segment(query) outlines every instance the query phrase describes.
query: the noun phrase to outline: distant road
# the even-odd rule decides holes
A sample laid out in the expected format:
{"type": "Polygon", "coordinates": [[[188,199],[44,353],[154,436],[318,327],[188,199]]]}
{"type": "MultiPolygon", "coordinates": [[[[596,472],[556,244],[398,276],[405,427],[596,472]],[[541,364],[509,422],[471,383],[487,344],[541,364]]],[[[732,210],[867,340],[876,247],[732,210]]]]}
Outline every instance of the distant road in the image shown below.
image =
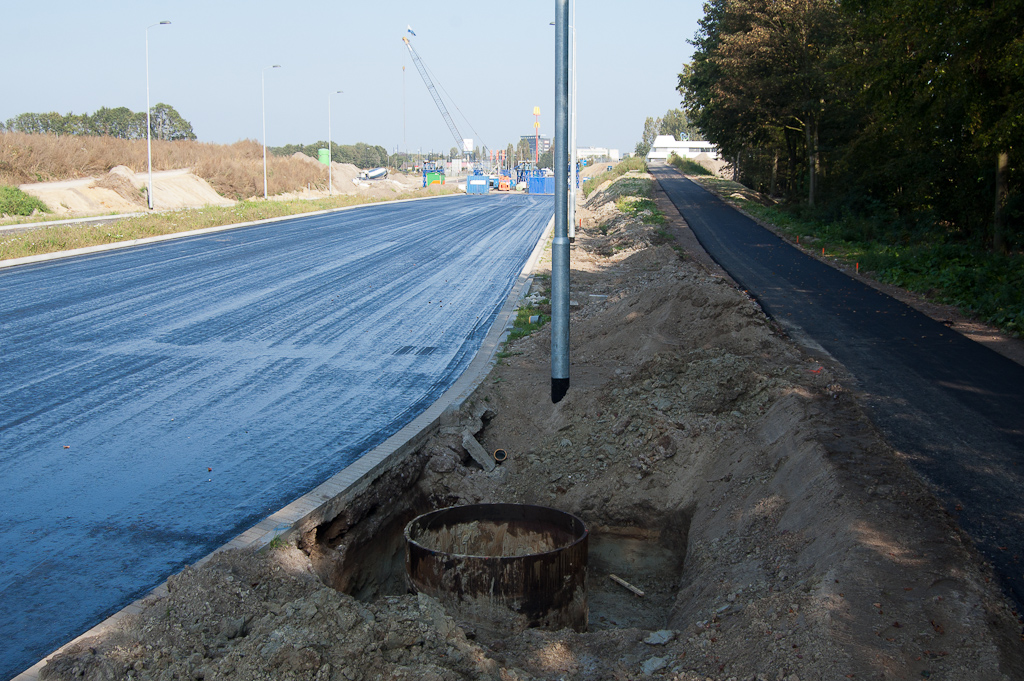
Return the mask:
{"type": "Polygon", "coordinates": [[[434,401],[467,366],[553,213],[552,198],[520,196],[450,197],[397,204],[382,204],[0,271],[0,544],[0,679],[10,678],[59,646],[340,470],[397,430],[434,401]]]}
{"type": "Polygon", "coordinates": [[[852,373],[876,423],[916,470],[928,481],[947,510],[954,515],[998,573],[1020,612],[1024,614],[1024,368],[907,306],[799,251],[667,166],[654,166],[650,169],[708,253],[783,326],[821,346],[852,373]]]}

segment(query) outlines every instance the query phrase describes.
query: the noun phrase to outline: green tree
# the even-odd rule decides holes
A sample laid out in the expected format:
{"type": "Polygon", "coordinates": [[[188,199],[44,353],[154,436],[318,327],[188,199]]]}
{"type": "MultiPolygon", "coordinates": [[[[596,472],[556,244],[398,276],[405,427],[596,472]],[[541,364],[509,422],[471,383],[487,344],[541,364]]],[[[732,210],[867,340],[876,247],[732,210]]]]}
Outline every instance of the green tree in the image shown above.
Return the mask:
{"type": "Polygon", "coordinates": [[[517,145],[515,155],[518,162],[533,161],[533,155],[529,141],[525,139],[521,139],[517,145]]]}
{"type": "Polygon", "coordinates": [[[658,135],[669,135],[679,141],[694,139],[699,139],[699,134],[695,128],[690,123],[685,113],[678,109],[670,109],[661,119],[661,123],[658,130],[658,135]]]}
{"type": "Polygon", "coordinates": [[[141,127],[140,123],[140,116],[125,107],[112,108],[102,107],[88,118],[88,128],[91,135],[114,137],[124,139],[136,139],[145,138],[145,116],[141,116],[141,127]]]}
{"type": "Polygon", "coordinates": [[[553,147],[539,154],[538,167],[541,168],[554,168],[553,147]]]}
{"type": "Polygon", "coordinates": [[[808,204],[814,205],[823,162],[820,152],[823,129],[830,135],[846,95],[841,90],[841,82],[835,78],[837,50],[850,39],[836,0],[714,0],[706,4],[706,13],[694,43],[696,49],[693,60],[680,74],[678,88],[686,103],[689,119],[729,157],[754,149],[788,157],[789,179],[796,185],[796,168],[802,165],[806,174],[805,188],[808,204]]]}
{"type": "Polygon", "coordinates": [[[644,124],[644,128],[641,139],[635,147],[635,155],[642,158],[647,156],[662,124],[662,119],[647,117],[644,124]]]}
{"type": "Polygon", "coordinates": [[[190,123],[183,118],[172,106],[162,103],[158,103],[151,110],[151,130],[153,138],[163,140],[195,140],[196,136],[190,123]]]}
{"type": "Polygon", "coordinates": [[[851,177],[871,198],[895,209],[898,214],[922,224],[931,224],[948,237],[969,239],[1003,252],[1022,240],[1022,178],[1018,155],[1024,144],[1024,5],[1021,0],[995,2],[946,0],[848,0],[845,6],[860,38],[858,59],[850,61],[849,77],[866,85],[858,94],[867,111],[863,133],[847,151],[847,165],[851,177]],[[862,166],[867,159],[874,159],[869,167],[862,166]]]}

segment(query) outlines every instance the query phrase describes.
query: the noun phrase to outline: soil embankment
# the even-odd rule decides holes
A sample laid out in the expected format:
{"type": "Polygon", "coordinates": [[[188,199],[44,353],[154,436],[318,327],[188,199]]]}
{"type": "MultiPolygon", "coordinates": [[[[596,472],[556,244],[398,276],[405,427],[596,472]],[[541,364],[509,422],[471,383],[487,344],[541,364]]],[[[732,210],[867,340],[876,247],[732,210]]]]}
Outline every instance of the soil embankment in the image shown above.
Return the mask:
{"type": "MultiPolygon", "coordinates": [[[[258,553],[226,552],[169,580],[169,593],[101,639],[83,642],[53,659],[41,679],[114,678],[498,679],[764,679],[1011,679],[1024,677],[1019,625],[969,542],[866,418],[840,367],[807,355],[780,332],[745,294],[672,245],[689,243],[685,222],[651,226],[617,211],[612,192],[598,192],[577,213],[583,220],[572,254],[572,388],[559,405],[549,403],[548,329],[508,345],[502,359],[455,420],[332,521],[306,534],[298,543],[258,553]],[[415,514],[449,504],[521,501],[576,513],[590,526],[589,632],[524,630],[495,639],[444,612],[433,600],[406,593],[400,529],[415,514]],[[466,428],[490,451],[504,449],[509,457],[491,473],[479,468],[462,445],[466,428]],[[613,572],[644,591],[642,598],[611,581],[613,572]]],[[[531,296],[542,305],[547,278],[538,276],[531,296]]]]}
{"type": "MultiPolygon", "coordinates": [[[[23,191],[42,200],[55,214],[71,217],[102,214],[139,212],[147,209],[146,190],[148,186],[148,173],[133,173],[126,166],[117,166],[104,176],[55,182],[24,184],[20,186],[23,191]]],[[[188,169],[153,172],[154,210],[173,210],[218,205],[231,205],[235,202],[218,194],[209,182],[188,169]]],[[[419,186],[418,178],[402,175],[382,180],[360,180],[360,170],[351,164],[333,163],[331,177],[334,194],[358,194],[375,197],[385,197],[390,194],[412,190],[419,186]]],[[[299,198],[320,198],[328,195],[325,182],[324,188],[308,187],[272,196],[270,200],[285,200],[299,198]]],[[[310,163],[319,165],[318,161],[296,153],[310,163]]]]}

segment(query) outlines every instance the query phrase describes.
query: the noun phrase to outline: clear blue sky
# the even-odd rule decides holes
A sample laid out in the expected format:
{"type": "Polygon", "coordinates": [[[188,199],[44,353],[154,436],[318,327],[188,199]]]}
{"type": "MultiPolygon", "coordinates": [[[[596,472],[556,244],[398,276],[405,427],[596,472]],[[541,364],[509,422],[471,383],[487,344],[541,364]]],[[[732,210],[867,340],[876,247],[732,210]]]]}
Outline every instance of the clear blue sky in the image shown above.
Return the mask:
{"type": "MultiPolygon", "coordinates": [[[[541,134],[553,135],[554,0],[491,1],[447,0],[335,0],[226,2],[222,0],[57,0],[10,3],[3,10],[0,62],[4,64],[4,95],[0,100],[0,121],[24,112],[90,113],[103,106],[146,110],[145,27],[167,19],[173,24],[149,29],[151,101],[171,104],[192,124],[200,141],[222,143],[261,138],[261,74],[263,67],[279,63],[283,68],[266,71],[267,144],[310,143],[327,137],[329,92],[345,90],[331,99],[333,140],[338,143],[366,142],[394,149],[448,150],[455,144],[400,39],[410,24],[415,32],[414,47],[463,115],[449,107],[463,136],[498,149],[533,131],[532,107],[541,107],[541,134]],[[403,136],[403,64],[406,122],[403,136]]],[[[644,119],[680,106],[676,76],[693,51],[689,44],[703,11],[700,0],[577,0],[579,146],[605,146],[631,152],[641,135],[644,119]]]]}

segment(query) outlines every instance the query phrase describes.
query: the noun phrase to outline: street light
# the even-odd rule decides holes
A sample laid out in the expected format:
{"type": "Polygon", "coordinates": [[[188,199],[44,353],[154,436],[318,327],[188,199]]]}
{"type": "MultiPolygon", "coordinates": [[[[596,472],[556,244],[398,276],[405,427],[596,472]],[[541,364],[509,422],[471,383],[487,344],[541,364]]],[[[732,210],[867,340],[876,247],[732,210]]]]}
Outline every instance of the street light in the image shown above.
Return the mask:
{"type": "Polygon", "coordinates": [[[268,199],[267,182],[266,140],[265,111],[265,71],[269,69],[281,68],[281,65],[271,65],[273,66],[264,67],[261,73],[262,99],[263,142],[263,160],[264,182],[264,198],[268,199]]]}
{"type": "MultiPolygon", "coordinates": [[[[569,0],[571,17],[569,26],[571,47],[571,55],[569,61],[570,78],[569,105],[570,154],[569,171],[569,194],[567,228],[567,235],[570,243],[575,242],[575,207],[577,188],[576,183],[577,177],[576,106],[576,22],[575,15],[576,5],[575,0],[569,0]]],[[[550,26],[555,26],[555,22],[550,22],[550,26]]]]}
{"type": "Polygon", "coordinates": [[[569,359],[569,324],[570,246],[567,229],[568,209],[568,175],[566,171],[569,163],[569,114],[569,28],[570,18],[568,0],[556,0],[555,35],[555,141],[553,157],[555,171],[555,221],[551,252],[551,403],[558,403],[564,398],[570,386],[569,359]]]}
{"type": "Polygon", "coordinates": [[[153,196],[152,164],[151,143],[150,94],[149,69],[148,29],[160,25],[170,25],[171,21],[162,21],[147,27],[145,32],[146,40],[146,99],[147,127],[147,147],[148,169],[148,190],[147,194],[148,208],[152,211],[154,207],[153,196]]]}
{"type": "Polygon", "coordinates": [[[333,93],[329,93],[328,97],[329,109],[329,131],[328,138],[329,160],[329,196],[333,194],[332,169],[333,159],[332,152],[333,154],[333,149],[331,133],[331,96],[338,94],[343,94],[343,91],[337,91],[333,93]]]}
{"type": "Polygon", "coordinates": [[[576,224],[575,207],[577,192],[577,126],[576,53],[576,0],[570,0],[571,18],[570,30],[571,34],[571,54],[570,63],[571,81],[569,99],[570,113],[569,117],[570,137],[570,193],[568,209],[567,235],[571,243],[575,241],[575,230],[576,224]]]}

